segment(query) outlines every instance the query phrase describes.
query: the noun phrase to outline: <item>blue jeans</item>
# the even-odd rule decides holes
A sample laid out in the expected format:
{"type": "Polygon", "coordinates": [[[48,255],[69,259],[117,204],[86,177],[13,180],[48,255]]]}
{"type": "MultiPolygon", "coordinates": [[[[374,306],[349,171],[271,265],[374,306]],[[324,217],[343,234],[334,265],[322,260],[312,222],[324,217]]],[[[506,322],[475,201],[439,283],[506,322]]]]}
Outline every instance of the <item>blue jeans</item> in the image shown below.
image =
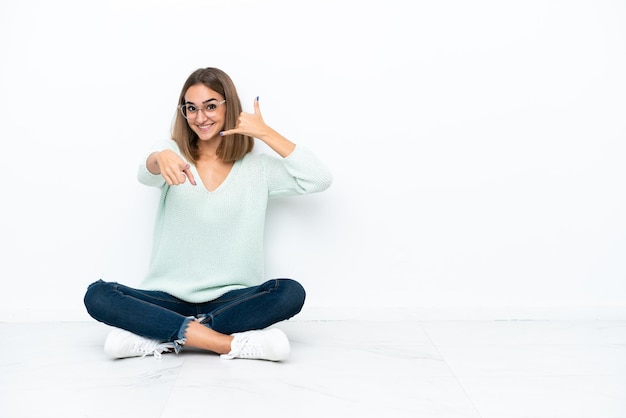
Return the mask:
{"type": "Polygon", "coordinates": [[[301,310],[305,299],[305,291],[299,283],[291,279],[273,279],[260,285],[231,291],[214,300],[202,303],[192,303],[184,301],[164,292],[135,289],[118,283],[99,280],[89,285],[84,300],[88,313],[95,319],[108,325],[127,330],[138,335],[162,341],[169,341],[182,345],[185,341],[185,333],[190,320],[197,320],[215,331],[226,334],[264,328],[281,321],[291,318],[301,310]]]}

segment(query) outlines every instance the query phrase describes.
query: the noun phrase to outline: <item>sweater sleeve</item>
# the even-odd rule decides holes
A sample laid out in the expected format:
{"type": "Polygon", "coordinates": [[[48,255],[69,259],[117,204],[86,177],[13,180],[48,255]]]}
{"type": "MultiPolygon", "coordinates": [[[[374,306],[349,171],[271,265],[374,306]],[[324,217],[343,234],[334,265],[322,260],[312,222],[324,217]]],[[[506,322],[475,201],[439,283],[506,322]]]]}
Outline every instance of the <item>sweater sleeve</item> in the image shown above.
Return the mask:
{"type": "Polygon", "coordinates": [[[312,193],[324,191],[332,185],[332,176],[328,168],[308,148],[298,145],[288,157],[280,158],[269,156],[266,159],[265,167],[268,184],[269,195],[273,197],[312,193]]]}

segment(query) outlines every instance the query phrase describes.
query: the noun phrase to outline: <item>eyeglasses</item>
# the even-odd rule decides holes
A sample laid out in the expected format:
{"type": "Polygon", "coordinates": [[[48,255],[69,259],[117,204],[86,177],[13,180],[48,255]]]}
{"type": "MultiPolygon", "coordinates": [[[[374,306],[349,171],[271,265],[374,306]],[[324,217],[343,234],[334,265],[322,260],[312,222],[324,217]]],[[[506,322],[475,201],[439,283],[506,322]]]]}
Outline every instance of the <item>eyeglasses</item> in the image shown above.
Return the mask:
{"type": "Polygon", "coordinates": [[[220,102],[212,102],[203,104],[200,108],[194,104],[190,103],[182,104],[178,106],[182,115],[187,119],[192,119],[196,118],[199,110],[202,110],[204,114],[208,117],[213,115],[216,111],[218,107],[224,104],[227,100],[224,100],[220,102]]]}

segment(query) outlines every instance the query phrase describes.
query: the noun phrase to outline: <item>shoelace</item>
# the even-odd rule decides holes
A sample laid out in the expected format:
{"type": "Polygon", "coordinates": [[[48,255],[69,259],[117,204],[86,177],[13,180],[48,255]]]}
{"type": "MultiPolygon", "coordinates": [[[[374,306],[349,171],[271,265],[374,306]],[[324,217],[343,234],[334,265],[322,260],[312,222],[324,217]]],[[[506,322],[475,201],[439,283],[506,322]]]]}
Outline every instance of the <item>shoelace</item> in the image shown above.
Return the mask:
{"type": "Polygon", "coordinates": [[[133,350],[140,353],[143,353],[142,358],[146,356],[151,354],[157,359],[161,359],[162,357],[161,353],[166,352],[174,348],[173,343],[161,343],[147,339],[140,342],[138,342],[134,345],[133,350]]]}
{"type": "Polygon", "coordinates": [[[257,344],[250,344],[248,336],[242,338],[238,342],[231,350],[228,354],[222,354],[221,357],[226,359],[243,358],[241,359],[249,358],[254,359],[262,357],[263,353],[261,347],[257,344]]]}

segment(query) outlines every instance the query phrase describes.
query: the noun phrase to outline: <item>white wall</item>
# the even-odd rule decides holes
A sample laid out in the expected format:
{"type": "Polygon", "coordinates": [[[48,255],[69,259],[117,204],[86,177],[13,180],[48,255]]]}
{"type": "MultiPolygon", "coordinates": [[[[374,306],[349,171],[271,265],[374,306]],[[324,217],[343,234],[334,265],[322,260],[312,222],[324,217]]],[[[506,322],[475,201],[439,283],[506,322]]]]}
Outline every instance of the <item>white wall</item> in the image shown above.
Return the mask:
{"type": "Polygon", "coordinates": [[[258,94],[265,120],[291,139],[314,149],[334,171],[335,184],[323,194],[272,202],[268,236],[268,275],[299,278],[309,290],[303,318],[406,316],[422,318],[626,318],[626,29],[626,2],[610,1],[353,1],[135,0],[85,1],[80,0],[0,2],[0,124],[2,131],[1,277],[0,320],[88,320],[81,301],[86,285],[100,277],[136,285],[146,268],[157,192],[139,185],[134,175],[143,150],[157,139],[167,138],[180,88],[188,74],[199,67],[218,66],[233,76],[247,111],[258,94]]]}

